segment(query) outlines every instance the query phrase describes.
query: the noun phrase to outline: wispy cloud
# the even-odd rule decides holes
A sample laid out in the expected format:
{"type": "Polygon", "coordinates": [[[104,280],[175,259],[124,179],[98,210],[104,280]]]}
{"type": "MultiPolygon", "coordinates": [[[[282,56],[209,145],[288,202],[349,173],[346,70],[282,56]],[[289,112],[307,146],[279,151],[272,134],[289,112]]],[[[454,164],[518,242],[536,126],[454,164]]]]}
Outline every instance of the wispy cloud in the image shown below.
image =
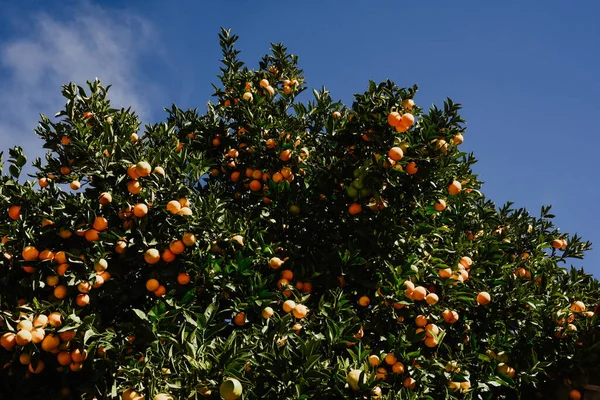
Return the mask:
{"type": "Polygon", "coordinates": [[[148,99],[159,90],[157,86],[141,80],[144,55],[157,52],[157,41],[150,24],[147,20],[125,12],[106,9],[86,3],[68,15],[60,17],[42,13],[26,19],[20,23],[29,27],[25,34],[16,35],[11,39],[0,41],[0,76],[7,77],[0,82],[0,151],[16,145],[22,145],[29,157],[42,156],[41,142],[35,139],[33,131],[41,113],[51,116],[65,105],[60,92],[61,85],[72,81],[81,84],[98,77],[106,84],[112,84],[110,96],[114,107],[132,106],[142,118],[148,114],[150,105],[148,99]]]}

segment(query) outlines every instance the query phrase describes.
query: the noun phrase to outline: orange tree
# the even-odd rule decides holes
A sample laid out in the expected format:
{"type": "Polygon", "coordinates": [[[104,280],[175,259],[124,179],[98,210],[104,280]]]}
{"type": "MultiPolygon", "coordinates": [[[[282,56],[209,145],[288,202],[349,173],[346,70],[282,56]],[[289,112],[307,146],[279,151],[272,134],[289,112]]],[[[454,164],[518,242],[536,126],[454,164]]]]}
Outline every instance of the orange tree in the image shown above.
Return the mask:
{"type": "Polygon", "coordinates": [[[546,207],[538,218],[509,204],[498,208],[479,191],[481,183],[471,170],[475,157],[458,150],[466,132],[457,105],[449,99],[425,112],[412,101],[418,88],[400,88],[390,81],[370,85],[349,107],[334,101],[326,90],[314,90],[314,99],[304,103],[294,100],[306,87],[295,56],[276,44],[255,71],[244,67],[234,46],[237,37],[224,30],[220,36],[223,55],[219,85],[205,115],[170,107],[166,122],[141,127],[132,110],[110,108],[106,89],[97,80],[86,87],[64,85],[65,107],[53,120],[43,116],[36,132],[49,150],[44,163],[36,159],[36,180],[18,182],[26,160],[19,148],[12,148],[0,189],[0,338],[1,392],[11,398],[160,399],[459,398],[489,399],[543,396],[549,382],[568,378],[574,391],[598,373],[598,322],[595,310],[600,292],[597,281],[582,271],[560,267],[570,257],[580,258],[591,244],[558,232],[546,207]]]}

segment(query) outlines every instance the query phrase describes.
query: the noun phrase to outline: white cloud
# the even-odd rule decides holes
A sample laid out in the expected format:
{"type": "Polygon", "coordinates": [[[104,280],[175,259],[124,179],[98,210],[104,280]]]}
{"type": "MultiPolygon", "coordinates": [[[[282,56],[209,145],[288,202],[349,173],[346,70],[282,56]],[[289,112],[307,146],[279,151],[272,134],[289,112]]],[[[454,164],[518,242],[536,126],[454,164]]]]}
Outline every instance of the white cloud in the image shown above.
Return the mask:
{"type": "Polygon", "coordinates": [[[125,12],[105,9],[89,4],[84,4],[62,19],[46,14],[39,14],[30,18],[23,18],[22,25],[29,28],[25,34],[0,43],[0,64],[7,79],[0,83],[0,151],[5,151],[15,145],[22,145],[29,158],[41,156],[45,153],[41,148],[41,143],[33,132],[41,112],[51,117],[65,105],[61,94],[61,86],[72,81],[84,86],[86,81],[100,78],[104,83],[113,85],[109,93],[113,107],[132,106],[141,117],[148,116],[150,95],[160,90],[156,86],[139,80],[143,55],[157,52],[156,39],[153,34],[151,25],[147,20],[125,12]]]}

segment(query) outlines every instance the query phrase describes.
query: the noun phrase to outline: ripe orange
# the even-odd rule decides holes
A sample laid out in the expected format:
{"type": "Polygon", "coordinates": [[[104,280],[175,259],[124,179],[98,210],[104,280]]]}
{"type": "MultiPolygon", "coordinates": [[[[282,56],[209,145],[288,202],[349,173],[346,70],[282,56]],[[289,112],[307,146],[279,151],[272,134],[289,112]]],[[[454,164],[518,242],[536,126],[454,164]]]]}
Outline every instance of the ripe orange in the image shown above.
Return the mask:
{"type": "Polygon", "coordinates": [[[106,260],[104,259],[98,259],[94,264],[94,268],[96,272],[101,272],[105,271],[108,267],[108,264],[106,260]]]}
{"type": "Polygon", "coordinates": [[[412,295],[414,300],[419,301],[424,300],[427,294],[427,293],[426,289],[422,286],[416,286],[413,291],[413,295],[412,295]]]}
{"type": "Polygon", "coordinates": [[[375,355],[371,355],[368,357],[369,363],[372,367],[376,367],[379,365],[380,365],[381,360],[380,360],[379,356],[375,355]]]}
{"type": "Polygon", "coordinates": [[[585,304],[581,301],[577,301],[573,302],[570,309],[572,312],[581,313],[585,311],[586,309],[586,308],[585,304]]]}
{"type": "Polygon", "coordinates": [[[76,330],[70,330],[68,331],[64,331],[59,333],[59,337],[62,342],[66,342],[72,340],[76,337],[76,330]]]}
{"type": "Polygon", "coordinates": [[[283,150],[280,154],[279,158],[283,161],[286,162],[290,160],[291,158],[291,151],[289,150],[283,150]]]}
{"type": "Polygon", "coordinates": [[[45,177],[43,177],[38,180],[38,184],[39,184],[41,188],[44,188],[48,186],[49,182],[47,178],[45,177]]]}
{"type": "Polygon", "coordinates": [[[24,346],[30,343],[32,339],[32,335],[31,331],[23,329],[17,332],[15,339],[17,344],[21,346],[24,346]]]}
{"type": "Polygon", "coordinates": [[[16,341],[15,334],[10,332],[5,332],[0,338],[0,344],[4,349],[8,350],[12,350],[16,344],[16,341]]]}
{"type": "Polygon", "coordinates": [[[423,315],[418,315],[415,319],[415,324],[419,327],[424,327],[427,325],[428,321],[427,317],[426,317],[423,315]]]}
{"type": "Polygon", "coordinates": [[[81,307],[87,306],[89,303],[90,302],[90,298],[88,294],[80,293],[82,294],[77,295],[76,300],[76,304],[81,307]]]}
{"type": "Polygon", "coordinates": [[[93,288],[100,288],[104,283],[104,278],[100,275],[96,275],[95,278],[93,286],[93,288]]]}
{"type": "Polygon", "coordinates": [[[178,201],[174,200],[172,200],[167,203],[166,208],[171,214],[176,214],[180,211],[181,207],[181,205],[178,201]]]}
{"type": "Polygon", "coordinates": [[[50,261],[54,260],[55,256],[54,251],[53,253],[50,249],[46,249],[39,252],[39,253],[38,259],[43,261],[46,260],[50,260],[50,261]]]}
{"type": "Polygon", "coordinates": [[[455,145],[459,145],[463,143],[464,139],[463,135],[459,133],[455,135],[452,140],[455,145]]]}
{"type": "Polygon", "coordinates": [[[140,218],[146,216],[148,212],[148,207],[146,204],[142,203],[137,203],[133,208],[133,212],[135,216],[140,218]]]}
{"type": "Polygon", "coordinates": [[[410,389],[410,390],[414,390],[416,386],[416,380],[410,377],[408,377],[404,379],[403,384],[404,387],[410,389]]]}
{"type": "Polygon", "coordinates": [[[71,355],[69,351],[62,351],[57,354],[57,360],[59,364],[65,366],[71,364],[72,360],[71,355]]]}
{"type": "Polygon", "coordinates": [[[85,361],[87,359],[88,355],[87,351],[76,348],[77,349],[72,350],[71,355],[72,361],[77,363],[81,363],[85,361]]]}
{"type": "Polygon", "coordinates": [[[479,292],[477,296],[477,302],[481,305],[486,305],[491,301],[491,297],[489,293],[487,292],[479,292]]]}
{"type": "Polygon", "coordinates": [[[292,300],[286,300],[283,304],[282,309],[287,313],[291,312],[296,306],[296,303],[292,300]]]}
{"type": "Polygon", "coordinates": [[[251,191],[256,192],[260,191],[262,188],[262,183],[258,180],[252,180],[249,186],[251,191]]]}
{"type": "Polygon", "coordinates": [[[569,400],[580,400],[581,398],[581,393],[576,389],[572,389],[569,393],[569,400]]]}
{"type": "Polygon", "coordinates": [[[173,262],[176,258],[172,251],[168,249],[165,249],[163,252],[161,257],[163,261],[169,263],[173,262]]]}
{"type": "Polygon", "coordinates": [[[282,260],[278,257],[272,257],[269,261],[269,265],[272,269],[276,270],[278,269],[284,264],[285,260],[282,260]]]}
{"type": "Polygon", "coordinates": [[[144,161],[141,161],[136,164],[135,169],[137,173],[140,177],[144,177],[150,175],[152,168],[148,162],[144,161]]]}
{"type": "Polygon", "coordinates": [[[78,283],[77,288],[80,293],[88,293],[91,289],[91,283],[87,281],[83,281],[78,283]]]}
{"type": "Polygon", "coordinates": [[[23,365],[29,365],[31,361],[31,355],[27,353],[22,353],[19,357],[19,362],[23,365]]]}
{"type": "Polygon", "coordinates": [[[96,217],[92,225],[92,227],[98,231],[103,231],[108,228],[108,223],[107,219],[101,216],[97,216],[99,217],[96,217]]]}
{"type": "Polygon", "coordinates": [[[99,232],[95,229],[90,229],[85,232],[85,239],[90,242],[98,241],[99,239],[99,232]]]}
{"type": "Polygon", "coordinates": [[[402,149],[399,147],[392,147],[389,151],[388,153],[388,157],[394,161],[400,161],[403,157],[404,154],[403,153],[402,149]]]}
{"type": "Polygon", "coordinates": [[[125,251],[127,247],[127,242],[126,242],[123,240],[119,240],[115,245],[115,252],[119,254],[123,254],[125,251]]]}
{"type": "Polygon", "coordinates": [[[189,274],[184,272],[181,273],[177,275],[177,282],[182,285],[187,285],[190,281],[191,279],[189,274]]]}
{"type": "Polygon", "coordinates": [[[239,179],[241,174],[239,171],[235,171],[231,173],[230,178],[232,182],[238,182],[239,179]]]}
{"type": "Polygon", "coordinates": [[[99,198],[99,203],[102,205],[106,205],[112,202],[112,195],[108,192],[102,192],[99,198]]]}
{"type": "Polygon", "coordinates": [[[160,260],[160,254],[158,250],[156,249],[152,248],[147,250],[146,251],[144,255],[144,260],[149,264],[155,264],[159,262],[160,260]]]}
{"type": "Polygon", "coordinates": [[[397,361],[397,359],[394,353],[387,353],[384,359],[387,365],[393,366],[397,361]]]}
{"type": "Polygon", "coordinates": [[[301,319],[305,317],[306,317],[307,313],[308,313],[308,309],[305,305],[299,304],[293,309],[293,314],[297,319],[301,319]]]}
{"type": "Polygon", "coordinates": [[[184,216],[189,216],[193,215],[193,213],[191,209],[187,207],[182,207],[178,213],[176,214],[184,216]]]}
{"type": "Polygon", "coordinates": [[[274,315],[274,310],[270,307],[265,307],[262,312],[262,316],[264,319],[268,319],[274,315]]]}
{"type": "Polygon", "coordinates": [[[153,292],[159,288],[160,284],[158,280],[153,278],[146,280],[146,289],[149,291],[153,292]]]}
{"type": "Polygon", "coordinates": [[[434,204],[434,209],[437,211],[441,211],[445,210],[447,205],[446,204],[445,200],[441,199],[439,199],[437,203],[434,204]]]}
{"type": "Polygon", "coordinates": [[[196,238],[194,234],[190,233],[185,233],[182,238],[182,242],[187,246],[189,247],[194,245],[196,242],[196,238]]]}
{"type": "Polygon", "coordinates": [[[37,328],[45,328],[48,322],[48,318],[47,316],[43,314],[40,314],[34,318],[32,322],[32,327],[37,328]]]}
{"type": "Polygon", "coordinates": [[[459,317],[457,312],[456,311],[452,311],[448,309],[447,309],[442,312],[442,316],[443,316],[445,322],[449,323],[453,323],[457,322],[459,317]]]}
{"type": "Polygon", "coordinates": [[[366,307],[369,306],[370,302],[370,298],[367,296],[363,296],[359,298],[358,302],[362,307],[366,307]]]}
{"type": "Polygon", "coordinates": [[[142,187],[139,181],[135,180],[129,180],[127,184],[127,190],[132,194],[138,194],[141,192],[142,188],[142,187]]]}
{"type": "Polygon", "coordinates": [[[453,195],[457,195],[461,191],[462,187],[461,183],[458,181],[454,180],[448,187],[448,190],[449,194],[453,195]]]}
{"type": "Polygon", "coordinates": [[[464,256],[460,258],[460,263],[464,268],[468,270],[471,266],[473,262],[470,257],[466,256],[464,256]]]}
{"type": "Polygon", "coordinates": [[[415,103],[414,102],[412,99],[404,99],[401,104],[403,108],[410,111],[414,106],[415,103]]]}
{"type": "Polygon", "coordinates": [[[31,331],[31,342],[36,343],[41,343],[43,340],[45,336],[45,333],[44,329],[40,328],[37,328],[31,331]]]}
{"type": "Polygon", "coordinates": [[[66,286],[62,285],[60,285],[55,287],[53,293],[56,298],[60,300],[65,298],[67,294],[67,290],[66,286]]]}
{"type": "Polygon", "coordinates": [[[169,249],[173,254],[177,255],[182,254],[185,250],[185,246],[182,240],[173,240],[169,245],[169,249]]]}
{"type": "Polygon", "coordinates": [[[406,113],[402,115],[401,120],[401,125],[408,127],[412,126],[414,124],[414,120],[415,120],[413,115],[409,113],[406,113]]]}
{"type": "Polygon", "coordinates": [[[401,124],[401,114],[395,111],[394,111],[390,113],[389,112],[387,119],[389,125],[393,127],[395,127],[401,124]]]}
{"type": "Polygon", "coordinates": [[[340,119],[341,117],[341,113],[338,111],[334,111],[332,114],[333,119],[340,119]]]}
{"type": "Polygon", "coordinates": [[[153,292],[155,296],[160,297],[164,296],[166,293],[166,287],[162,285],[161,285],[153,292]]]}
{"type": "Polygon", "coordinates": [[[405,169],[406,173],[410,174],[408,175],[413,175],[417,173],[418,171],[418,169],[415,162],[410,162],[406,165],[405,169]]]}
{"type": "Polygon", "coordinates": [[[37,249],[33,246],[27,246],[23,249],[22,253],[22,256],[25,261],[33,261],[37,259],[39,255],[39,253],[37,249]]]}
{"type": "Polygon", "coordinates": [[[244,312],[241,312],[237,314],[236,315],[233,320],[233,321],[236,326],[244,326],[246,322],[246,317],[244,312]]]}
{"type": "Polygon", "coordinates": [[[362,207],[357,203],[352,203],[349,207],[349,213],[352,215],[356,215],[362,212],[362,207]]]}
{"type": "Polygon", "coordinates": [[[432,305],[436,304],[439,300],[439,299],[438,295],[434,293],[431,293],[427,295],[425,299],[428,304],[431,305],[432,305]]]}
{"type": "Polygon", "coordinates": [[[42,360],[38,360],[37,364],[34,368],[33,363],[29,364],[29,366],[28,368],[31,373],[36,374],[37,374],[43,371],[45,366],[44,362],[42,360]]]}
{"type": "Polygon", "coordinates": [[[75,180],[70,183],[70,188],[73,190],[78,190],[81,186],[80,182],[76,180],[75,180]]]}
{"type": "Polygon", "coordinates": [[[54,312],[48,315],[48,322],[51,326],[56,327],[60,327],[62,324],[62,314],[58,312],[54,312]]]}
{"type": "Polygon", "coordinates": [[[396,363],[392,365],[392,371],[397,374],[403,374],[404,370],[405,370],[404,365],[402,362],[396,362],[396,363]]]}

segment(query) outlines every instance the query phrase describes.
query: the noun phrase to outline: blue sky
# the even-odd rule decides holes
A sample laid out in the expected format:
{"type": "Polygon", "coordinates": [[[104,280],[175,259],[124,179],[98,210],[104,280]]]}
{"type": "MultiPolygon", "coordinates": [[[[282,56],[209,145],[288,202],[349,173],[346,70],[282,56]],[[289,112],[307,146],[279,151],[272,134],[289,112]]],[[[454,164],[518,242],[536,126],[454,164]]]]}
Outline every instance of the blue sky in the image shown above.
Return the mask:
{"type": "Polygon", "coordinates": [[[220,26],[230,27],[241,37],[239,44],[243,59],[253,67],[272,42],[282,42],[298,56],[310,87],[326,86],[335,98],[350,104],[353,93],[364,91],[369,80],[391,79],[403,87],[418,83],[421,89],[415,101],[422,107],[441,103],[447,96],[464,105],[463,115],[468,124],[463,150],[473,151],[480,162],[474,168],[484,182],[485,194],[499,205],[509,200],[537,214],[542,205],[552,204],[557,226],[564,232],[577,233],[596,244],[583,261],[573,263],[600,277],[600,218],[594,204],[600,196],[600,165],[597,161],[600,106],[600,26],[597,22],[600,6],[597,1],[560,2],[556,1],[533,2],[515,1],[492,2],[304,1],[152,1],[21,1],[0,3],[0,151],[19,143],[30,157],[43,155],[33,132],[39,113],[52,115],[61,108],[60,85],[72,80],[82,83],[97,76],[114,86],[112,98],[116,105],[132,105],[147,123],[163,119],[162,107],[175,103],[183,108],[203,108],[212,93],[211,83],[216,82],[220,55],[217,36],[220,26]]]}

